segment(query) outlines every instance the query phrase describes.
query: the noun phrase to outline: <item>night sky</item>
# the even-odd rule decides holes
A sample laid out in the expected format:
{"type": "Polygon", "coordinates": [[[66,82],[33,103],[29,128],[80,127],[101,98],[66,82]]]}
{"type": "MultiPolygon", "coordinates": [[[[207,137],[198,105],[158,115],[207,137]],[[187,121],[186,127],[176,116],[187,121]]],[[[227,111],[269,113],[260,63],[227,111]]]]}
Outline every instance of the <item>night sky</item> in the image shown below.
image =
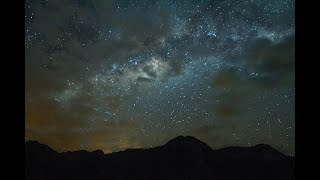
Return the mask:
{"type": "Polygon", "coordinates": [[[261,143],[269,144],[287,155],[295,155],[295,6],[293,0],[174,0],[51,0],[25,0],[25,140],[37,140],[59,151],[77,150],[84,149],[89,151],[100,149],[107,153],[123,150],[129,148],[147,148],[161,145],[179,135],[190,135],[204,141],[214,149],[230,146],[251,146],[261,143]]]}

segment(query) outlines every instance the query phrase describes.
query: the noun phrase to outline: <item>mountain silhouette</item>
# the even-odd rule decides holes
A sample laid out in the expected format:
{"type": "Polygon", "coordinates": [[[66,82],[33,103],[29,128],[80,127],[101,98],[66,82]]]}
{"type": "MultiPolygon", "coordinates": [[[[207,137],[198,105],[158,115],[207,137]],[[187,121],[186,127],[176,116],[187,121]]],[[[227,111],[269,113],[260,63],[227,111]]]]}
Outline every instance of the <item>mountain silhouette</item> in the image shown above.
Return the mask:
{"type": "Polygon", "coordinates": [[[287,156],[279,152],[268,145],[261,144],[251,147],[229,147],[217,150],[213,150],[205,143],[191,136],[179,136],[167,142],[165,145],[147,149],[128,149],[124,151],[109,154],[105,154],[100,150],[89,152],[84,150],[69,152],[58,153],[51,148],[36,141],[28,141],[25,145],[25,155],[26,179],[31,180],[38,180],[42,179],[51,180],[68,180],[72,179],[83,180],[125,180],[129,179],[146,180],[158,180],[171,179],[178,180],[182,179],[199,180],[279,180],[290,180],[295,179],[295,158],[287,156]]]}

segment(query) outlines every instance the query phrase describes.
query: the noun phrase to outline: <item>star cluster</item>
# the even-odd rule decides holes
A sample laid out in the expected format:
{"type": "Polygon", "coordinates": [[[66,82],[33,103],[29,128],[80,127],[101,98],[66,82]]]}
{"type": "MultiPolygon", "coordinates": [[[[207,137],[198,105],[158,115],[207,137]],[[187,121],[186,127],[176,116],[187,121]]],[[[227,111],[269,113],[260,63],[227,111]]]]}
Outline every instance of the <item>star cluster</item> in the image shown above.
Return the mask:
{"type": "Polygon", "coordinates": [[[232,145],[249,146],[261,143],[266,143],[289,155],[294,155],[295,137],[294,97],[295,93],[295,43],[294,0],[246,0],[242,1],[226,0],[153,1],[141,0],[68,0],[63,1],[43,0],[25,0],[25,11],[26,125],[25,140],[34,139],[52,146],[60,151],[83,149],[91,150],[100,149],[107,153],[132,148],[145,148],[160,145],[178,135],[192,135],[206,142],[214,149],[232,145]]]}

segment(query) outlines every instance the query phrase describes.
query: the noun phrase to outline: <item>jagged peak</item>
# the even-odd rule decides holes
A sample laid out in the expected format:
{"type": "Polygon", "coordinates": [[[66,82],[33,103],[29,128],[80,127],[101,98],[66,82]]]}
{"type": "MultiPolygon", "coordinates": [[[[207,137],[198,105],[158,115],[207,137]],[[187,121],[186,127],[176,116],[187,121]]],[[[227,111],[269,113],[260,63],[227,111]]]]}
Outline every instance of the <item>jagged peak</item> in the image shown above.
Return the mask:
{"type": "Polygon", "coordinates": [[[190,136],[180,136],[182,135],[178,136],[177,137],[170,140],[165,144],[180,143],[180,144],[183,143],[196,143],[205,144],[205,143],[201,141],[194,137],[190,136]]]}
{"type": "Polygon", "coordinates": [[[27,141],[25,144],[25,145],[27,148],[28,149],[35,149],[39,150],[43,152],[46,152],[57,153],[56,151],[47,145],[43,144],[42,144],[39,142],[35,140],[29,140],[31,141],[27,141]]]}
{"type": "Polygon", "coordinates": [[[186,149],[186,148],[191,150],[194,149],[202,150],[203,149],[211,149],[207,144],[201,141],[194,137],[190,136],[177,136],[177,137],[167,142],[164,146],[171,147],[182,148],[186,149]]]}
{"type": "Polygon", "coordinates": [[[267,144],[258,144],[252,147],[254,151],[262,153],[266,156],[279,157],[283,157],[287,156],[283,154],[269,145],[267,144]]]}
{"type": "Polygon", "coordinates": [[[252,147],[257,148],[269,149],[273,149],[270,145],[266,144],[256,144],[256,145],[252,147]]]}

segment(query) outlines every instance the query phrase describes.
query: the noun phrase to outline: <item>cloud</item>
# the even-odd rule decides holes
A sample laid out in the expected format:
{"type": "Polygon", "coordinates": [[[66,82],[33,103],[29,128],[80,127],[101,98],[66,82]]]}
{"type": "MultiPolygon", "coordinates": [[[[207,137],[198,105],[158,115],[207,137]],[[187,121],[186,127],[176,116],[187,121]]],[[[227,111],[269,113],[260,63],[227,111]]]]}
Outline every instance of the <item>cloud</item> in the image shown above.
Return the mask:
{"type": "Polygon", "coordinates": [[[270,39],[259,38],[248,43],[241,56],[235,58],[242,60],[243,64],[242,70],[237,69],[232,67],[221,70],[218,74],[212,77],[212,85],[215,90],[215,99],[212,99],[213,103],[213,111],[218,119],[238,119],[251,110],[249,110],[244,108],[249,106],[250,98],[253,98],[259,94],[263,94],[276,88],[278,92],[294,87],[295,79],[295,58],[294,54],[295,48],[294,42],[295,38],[294,36],[289,36],[281,41],[280,43],[274,44],[270,39]]]}
{"type": "Polygon", "coordinates": [[[183,74],[184,70],[184,68],[183,64],[184,64],[182,60],[183,60],[182,57],[176,56],[172,58],[170,58],[168,62],[171,68],[170,67],[170,71],[167,72],[168,76],[175,76],[183,74]]]}
{"type": "Polygon", "coordinates": [[[213,132],[215,132],[220,129],[216,126],[218,125],[205,125],[207,126],[203,126],[195,128],[192,129],[192,133],[194,133],[198,135],[199,136],[203,136],[208,135],[213,132]]]}
{"type": "Polygon", "coordinates": [[[139,76],[137,79],[138,82],[151,82],[154,80],[147,77],[145,77],[139,76]]]}
{"type": "Polygon", "coordinates": [[[217,83],[213,85],[216,90],[216,94],[215,99],[213,102],[213,111],[217,118],[218,119],[227,120],[225,119],[239,118],[243,113],[247,103],[247,98],[250,94],[250,92],[255,91],[250,84],[246,81],[239,78],[235,78],[234,74],[230,72],[223,72],[222,74],[217,76],[213,83],[217,83]]]}
{"type": "Polygon", "coordinates": [[[294,85],[295,77],[295,36],[291,35],[283,40],[279,43],[275,44],[266,39],[258,39],[249,44],[248,48],[244,52],[244,56],[243,58],[248,66],[261,75],[256,78],[257,79],[253,78],[254,81],[265,87],[290,86],[294,85]]]}

